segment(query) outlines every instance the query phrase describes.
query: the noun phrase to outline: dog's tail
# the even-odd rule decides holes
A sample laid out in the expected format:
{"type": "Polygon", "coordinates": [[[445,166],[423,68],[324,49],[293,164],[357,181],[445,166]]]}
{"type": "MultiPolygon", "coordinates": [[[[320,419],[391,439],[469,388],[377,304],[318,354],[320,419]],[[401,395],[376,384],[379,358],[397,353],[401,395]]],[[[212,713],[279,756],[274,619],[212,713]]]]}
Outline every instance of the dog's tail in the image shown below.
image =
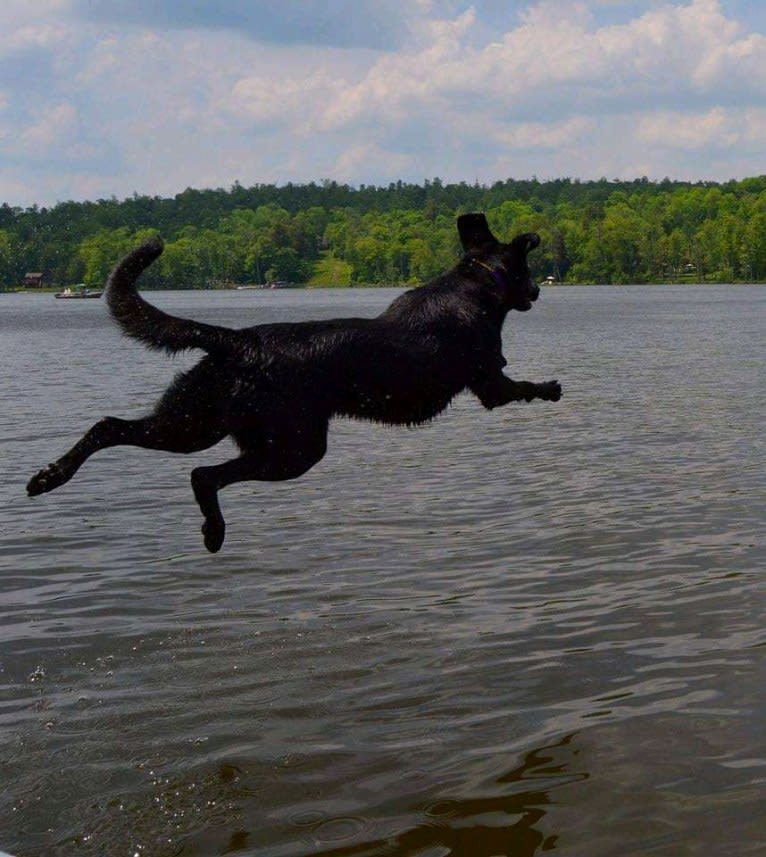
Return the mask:
{"type": "Polygon", "coordinates": [[[142,342],[151,348],[173,353],[187,349],[198,348],[211,353],[229,352],[238,338],[232,330],[168,315],[145,301],[136,289],[136,281],[141,273],[162,254],[164,247],[162,240],[158,237],[150,240],[131,252],[118,263],[110,275],[106,287],[106,298],[110,312],[125,334],[142,342]]]}

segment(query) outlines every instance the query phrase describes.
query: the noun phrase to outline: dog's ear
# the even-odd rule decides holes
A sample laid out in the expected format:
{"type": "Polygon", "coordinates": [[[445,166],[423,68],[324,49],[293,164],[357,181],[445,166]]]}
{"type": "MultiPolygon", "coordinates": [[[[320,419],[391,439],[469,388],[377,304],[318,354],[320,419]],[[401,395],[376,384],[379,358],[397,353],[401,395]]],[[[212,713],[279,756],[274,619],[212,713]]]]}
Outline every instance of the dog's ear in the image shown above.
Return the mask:
{"type": "Polygon", "coordinates": [[[537,247],[538,247],[541,241],[540,236],[536,233],[524,233],[515,237],[511,243],[514,248],[517,249],[526,255],[537,247]]]}
{"type": "Polygon", "coordinates": [[[463,248],[466,253],[479,252],[493,245],[498,243],[488,226],[484,213],[471,213],[459,216],[457,220],[457,227],[463,248]]]}

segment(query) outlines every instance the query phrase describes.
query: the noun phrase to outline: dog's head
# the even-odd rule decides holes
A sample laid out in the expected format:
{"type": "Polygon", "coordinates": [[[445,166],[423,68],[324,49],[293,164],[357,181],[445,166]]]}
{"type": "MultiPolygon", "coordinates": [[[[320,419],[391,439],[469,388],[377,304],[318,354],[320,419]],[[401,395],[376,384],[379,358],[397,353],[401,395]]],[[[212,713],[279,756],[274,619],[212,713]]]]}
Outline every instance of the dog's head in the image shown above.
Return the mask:
{"type": "Polygon", "coordinates": [[[499,242],[489,229],[485,215],[480,213],[464,214],[458,218],[457,225],[460,239],[466,255],[470,262],[488,271],[497,285],[502,289],[504,302],[507,308],[522,311],[529,310],[533,302],[539,297],[540,289],[532,280],[527,261],[527,254],[539,245],[540,237],[535,233],[526,233],[519,235],[508,243],[499,242]]]}

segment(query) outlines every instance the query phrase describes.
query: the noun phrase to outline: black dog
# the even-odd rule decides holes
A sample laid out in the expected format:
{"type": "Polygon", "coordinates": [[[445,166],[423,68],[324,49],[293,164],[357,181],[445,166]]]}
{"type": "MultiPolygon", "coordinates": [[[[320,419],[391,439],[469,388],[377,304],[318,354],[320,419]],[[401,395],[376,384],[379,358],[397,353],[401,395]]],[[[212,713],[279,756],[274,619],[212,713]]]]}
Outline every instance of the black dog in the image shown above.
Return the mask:
{"type": "Polygon", "coordinates": [[[95,424],[70,451],[33,477],[26,488],[30,497],[50,491],[70,480],[87,458],[100,449],[124,444],[185,454],[209,448],[228,435],[235,439],[242,455],[221,465],[193,469],[190,482],[205,520],[202,529],[206,548],[213,553],[221,548],[226,530],[217,495],[224,486],[244,480],[287,480],[301,476],[325,456],[329,418],[342,415],[385,423],[412,425],[429,421],[443,410],[454,396],[468,387],[488,409],[518,400],[559,400],[562,391],[558,382],[514,381],[502,374],[501,328],[508,310],[528,311],[540,292],[531,280],[525,256],[540,243],[537,234],[522,234],[509,243],[497,242],[481,213],[459,217],[458,228],[465,255],[455,268],[427,284],[402,294],[377,318],[270,324],[235,330],[169,316],[144,301],[135,288],[135,280],[164,250],[159,238],[134,250],[117,265],[107,283],[106,295],[111,313],[126,334],[153,348],[171,352],[198,347],[208,353],[195,367],[176,378],[149,417],[128,421],[108,416],[95,424]]]}

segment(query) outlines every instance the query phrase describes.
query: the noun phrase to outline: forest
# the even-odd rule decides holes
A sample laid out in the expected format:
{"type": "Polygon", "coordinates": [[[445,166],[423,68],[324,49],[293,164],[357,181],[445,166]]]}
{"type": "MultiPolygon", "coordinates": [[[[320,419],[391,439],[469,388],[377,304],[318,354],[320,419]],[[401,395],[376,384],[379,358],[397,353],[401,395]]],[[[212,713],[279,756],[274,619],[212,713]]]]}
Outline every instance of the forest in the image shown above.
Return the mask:
{"type": "Polygon", "coordinates": [[[331,181],[304,184],[233,186],[228,189],[188,189],[171,198],[143,195],[24,208],[0,205],[0,289],[17,289],[27,272],[44,272],[50,285],[101,285],[120,255],[149,235],[160,234],[166,242],[165,254],[141,279],[145,288],[207,288],[278,281],[312,285],[410,284],[425,281],[453,265],[460,254],[454,218],[465,211],[485,211],[493,230],[503,241],[520,232],[537,231],[543,244],[531,258],[535,275],[567,283],[766,282],[766,176],[723,183],[660,181],[505,180],[490,185],[442,183],[438,178],[418,184],[396,182],[385,187],[344,185],[331,181]]]}

